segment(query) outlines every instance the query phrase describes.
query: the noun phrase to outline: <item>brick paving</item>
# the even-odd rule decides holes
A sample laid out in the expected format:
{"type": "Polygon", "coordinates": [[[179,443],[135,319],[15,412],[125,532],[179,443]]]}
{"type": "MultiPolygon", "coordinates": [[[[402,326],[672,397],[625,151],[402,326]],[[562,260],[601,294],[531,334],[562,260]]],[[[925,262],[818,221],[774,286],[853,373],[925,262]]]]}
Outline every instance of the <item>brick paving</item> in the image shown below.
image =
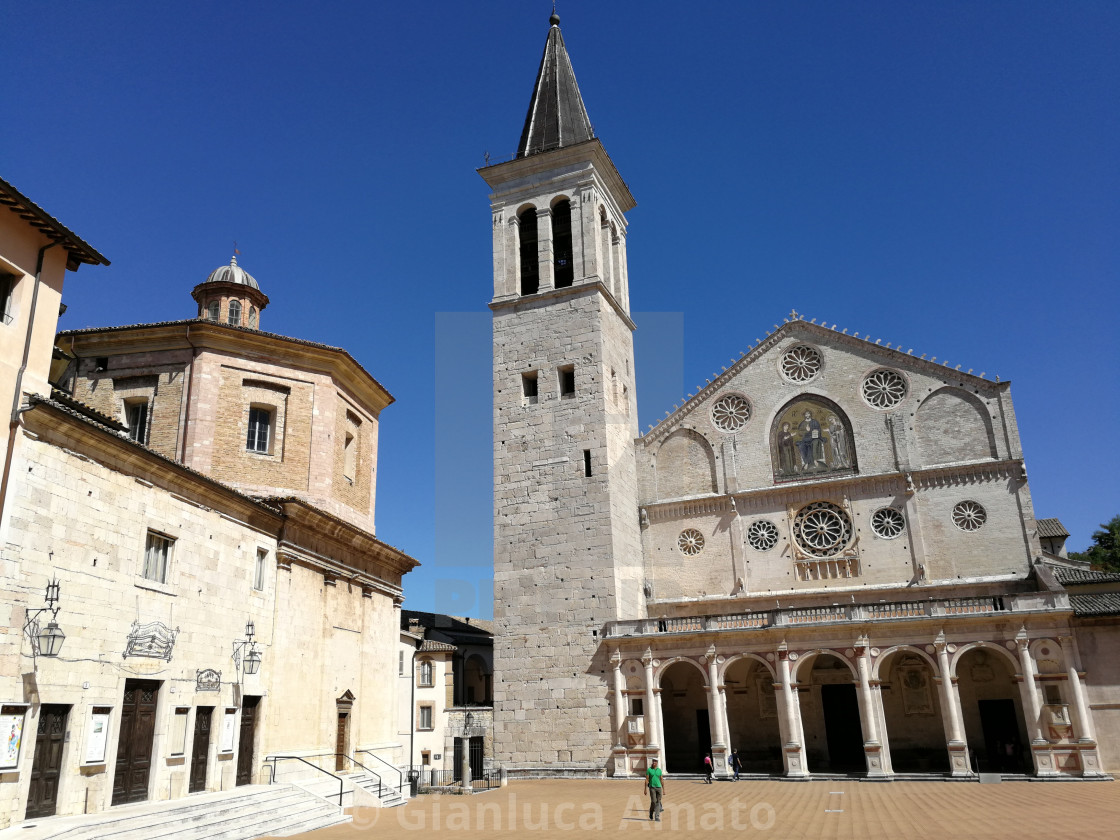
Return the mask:
{"type": "Polygon", "coordinates": [[[649,823],[641,780],[548,780],[511,782],[506,788],[470,796],[424,795],[394,809],[358,809],[354,823],[300,835],[308,840],[352,840],[356,835],[388,840],[435,834],[468,840],[568,837],[588,833],[607,838],[651,831],[684,838],[727,836],[799,840],[805,838],[884,840],[960,837],[972,840],[1066,840],[1116,840],[1120,835],[1120,782],[1075,783],[1006,782],[997,784],[934,782],[863,783],[856,781],[809,782],[749,781],[714,783],[666,779],[666,810],[660,823],[649,823]]]}

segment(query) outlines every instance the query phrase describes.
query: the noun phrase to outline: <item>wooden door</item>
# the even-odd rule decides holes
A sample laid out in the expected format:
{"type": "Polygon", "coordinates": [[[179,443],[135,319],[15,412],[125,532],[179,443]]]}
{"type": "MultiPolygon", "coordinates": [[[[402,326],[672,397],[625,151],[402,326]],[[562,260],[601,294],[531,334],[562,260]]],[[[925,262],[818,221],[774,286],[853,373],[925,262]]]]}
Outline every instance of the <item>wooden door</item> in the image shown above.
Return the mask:
{"type": "Polygon", "coordinates": [[[205,791],[206,786],[213,707],[197,707],[195,714],[195,722],[188,792],[192,793],[205,791]]]}
{"type": "Polygon", "coordinates": [[[255,696],[243,697],[241,713],[241,721],[239,737],[236,782],[237,786],[251,784],[254,759],[254,744],[257,710],[260,698],[255,696]]]}
{"type": "Polygon", "coordinates": [[[348,729],[349,711],[338,711],[338,718],[336,748],[336,772],[345,770],[347,762],[346,759],[348,743],[348,729]]]}
{"type": "Polygon", "coordinates": [[[37,734],[25,818],[49,817],[55,815],[67,718],[69,707],[62,705],[42,705],[39,712],[37,734]]]}
{"type": "Polygon", "coordinates": [[[145,801],[148,797],[148,788],[157,699],[160,685],[159,681],[126,680],[121,709],[121,720],[115,769],[112,805],[145,801]]]}

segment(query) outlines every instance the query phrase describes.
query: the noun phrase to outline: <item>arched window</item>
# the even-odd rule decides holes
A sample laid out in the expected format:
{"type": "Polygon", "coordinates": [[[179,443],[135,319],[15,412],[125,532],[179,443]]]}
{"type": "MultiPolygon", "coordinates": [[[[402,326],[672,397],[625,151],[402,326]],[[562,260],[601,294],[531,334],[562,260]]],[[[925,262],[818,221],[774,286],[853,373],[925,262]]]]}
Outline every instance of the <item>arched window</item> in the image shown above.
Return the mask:
{"type": "Polygon", "coordinates": [[[425,659],[420,662],[419,673],[419,685],[429,687],[434,685],[433,672],[433,663],[429,660],[425,659]]]}
{"type": "Polygon", "coordinates": [[[220,317],[220,303],[217,301],[213,301],[208,305],[207,314],[208,319],[212,321],[218,321],[220,317]]]}
{"type": "Polygon", "coordinates": [[[519,232],[521,283],[521,295],[535,294],[539,288],[539,272],[537,242],[538,238],[536,209],[528,208],[519,215],[519,232]]]}
{"type": "Polygon", "coordinates": [[[231,300],[229,304],[227,322],[231,325],[241,325],[241,303],[236,300],[231,300]]]}
{"type": "Polygon", "coordinates": [[[574,275],[572,237],[571,206],[569,201],[565,199],[558,202],[553,206],[552,214],[555,276],[555,288],[570,287],[573,283],[574,275]]]}
{"type": "Polygon", "coordinates": [[[248,326],[253,329],[257,329],[257,311],[255,306],[250,306],[249,311],[249,319],[248,326]]]}

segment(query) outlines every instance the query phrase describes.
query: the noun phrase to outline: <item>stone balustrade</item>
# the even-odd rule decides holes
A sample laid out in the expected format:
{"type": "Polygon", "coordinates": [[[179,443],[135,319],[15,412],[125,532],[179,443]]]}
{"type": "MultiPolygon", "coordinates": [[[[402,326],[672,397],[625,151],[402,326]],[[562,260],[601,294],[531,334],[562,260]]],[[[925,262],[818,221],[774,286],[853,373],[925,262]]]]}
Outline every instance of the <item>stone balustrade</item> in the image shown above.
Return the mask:
{"type": "Polygon", "coordinates": [[[667,617],[608,622],[604,637],[611,638],[672,634],[739,631],[780,627],[837,624],[849,622],[904,621],[930,617],[959,616],[994,613],[1026,613],[1070,610],[1069,595],[1063,592],[1027,592],[1000,596],[966,597],[858,604],[839,604],[801,608],[787,608],[731,614],[667,617]]]}

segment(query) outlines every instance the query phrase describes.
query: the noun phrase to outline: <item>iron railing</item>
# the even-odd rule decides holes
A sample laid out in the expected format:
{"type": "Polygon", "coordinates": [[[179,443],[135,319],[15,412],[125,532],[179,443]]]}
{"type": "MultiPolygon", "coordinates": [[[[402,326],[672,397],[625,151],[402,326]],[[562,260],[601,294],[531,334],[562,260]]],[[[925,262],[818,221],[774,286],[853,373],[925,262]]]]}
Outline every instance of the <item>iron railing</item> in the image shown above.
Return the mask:
{"type": "Polygon", "coordinates": [[[366,767],[352,757],[345,754],[335,753],[321,753],[305,757],[295,756],[271,756],[266,759],[266,764],[271,763],[270,785],[275,782],[276,772],[276,761],[295,760],[300,761],[315,769],[339,780],[340,786],[338,795],[340,808],[343,804],[344,788],[344,782],[343,778],[311,762],[307,758],[316,758],[327,757],[342,758],[365,771],[378,780],[378,798],[381,799],[382,785],[382,780],[379,774],[366,767]]]}
{"type": "Polygon", "coordinates": [[[391,769],[398,774],[399,780],[398,790],[403,791],[405,784],[405,777],[401,769],[389,763],[379,756],[369,750],[359,750],[356,752],[368,755],[391,769]]]}

